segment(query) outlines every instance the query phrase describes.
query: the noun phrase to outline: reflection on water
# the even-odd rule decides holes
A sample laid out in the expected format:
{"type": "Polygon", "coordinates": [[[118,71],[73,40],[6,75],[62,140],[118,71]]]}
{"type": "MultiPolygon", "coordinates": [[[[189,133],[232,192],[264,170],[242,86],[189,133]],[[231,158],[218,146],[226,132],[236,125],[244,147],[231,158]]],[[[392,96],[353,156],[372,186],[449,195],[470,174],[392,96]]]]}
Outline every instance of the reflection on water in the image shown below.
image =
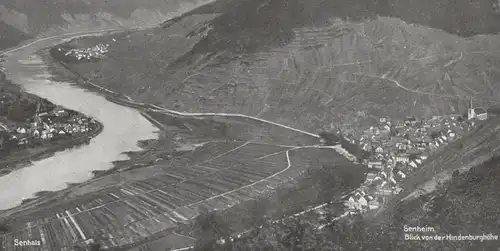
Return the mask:
{"type": "Polygon", "coordinates": [[[104,125],[103,131],[89,142],[91,144],[56,153],[53,157],[35,162],[30,166],[13,172],[0,178],[0,209],[8,209],[21,203],[23,199],[32,197],[38,191],[57,191],[65,188],[67,183],[76,183],[85,181],[91,178],[93,170],[106,170],[112,167],[111,161],[128,159],[122,152],[140,150],[136,143],[140,140],[156,138],[154,127],[135,110],[109,102],[104,97],[80,88],[70,83],[56,82],[50,81],[47,69],[38,58],[14,55],[18,58],[11,57],[5,65],[9,78],[24,87],[27,92],[46,98],[56,104],[81,112],[98,120],[104,125]]]}

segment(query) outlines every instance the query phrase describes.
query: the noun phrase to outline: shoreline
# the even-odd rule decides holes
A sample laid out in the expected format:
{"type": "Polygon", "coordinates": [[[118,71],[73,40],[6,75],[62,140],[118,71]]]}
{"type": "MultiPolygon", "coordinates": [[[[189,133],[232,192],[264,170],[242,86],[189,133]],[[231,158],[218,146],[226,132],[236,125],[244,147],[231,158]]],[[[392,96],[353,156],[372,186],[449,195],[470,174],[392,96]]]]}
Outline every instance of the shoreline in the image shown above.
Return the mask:
{"type": "Polygon", "coordinates": [[[26,165],[32,164],[32,162],[47,158],[52,156],[59,152],[81,146],[88,143],[90,140],[98,135],[102,132],[104,126],[100,122],[96,120],[97,125],[96,129],[87,134],[82,135],[59,142],[54,142],[55,145],[49,146],[46,149],[28,156],[24,156],[16,159],[10,160],[6,160],[0,161],[0,166],[6,165],[1,169],[3,172],[8,169],[8,173],[2,173],[0,176],[4,176],[14,171],[22,168],[26,165]],[[11,169],[9,169],[8,165],[16,165],[11,169]],[[21,164],[23,166],[17,166],[21,164]]]}
{"type": "MultiPolygon", "coordinates": [[[[62,78],[66,78],[76,86],[103,96],[109,101],[122,106],[138,109],[142,116],[151,122],[150,119],[139,109],[148,109],[134,103],[127,103],[127,99],[120,95],[95,85],[90,84],[87,80],[79,76],[68,68],[61,62],[53,58],[50,54],[50,49],[55,48],[55,45],[36,52],[37,55],[41,56],[45,64],[52,70],[54,66],[62,66],[65,75],[60,74],[52,71],[52,79],[62,78]]],[[[119,163],[113,162],[111,168],[107,170],[95,170],[91,171],[92,177],[84,182],[74,183],[67,184],[67,188],[57,191],[39,191],[31,198],[26,199],[17,207],[4,210],[0,210],[0,214],[15,214],[21,211],[27,210],[36,205],[38,206],[52,203],[57,200],[54,198],[64,199],[70,191],[69,189],[83,185],[108,175],[117,173],[121,171],[119,163]]],[[[55,146],[50,149],[63,149],[55,152],[45,151],[38,155],[42,160],[44,156],[49,157],[60,151],[81,146],[102,132],[104,125],[100,122],[96,120],[98,127],[91,135],[81,136],[77,139],[72,140],[62,145],[55,146]],[[76,141],[79,141],[76,144],[68,145],[76,141]]],[[[146,143],[148,140],[142,140],[135,144],[142,149],[136,152],[145,152],[149,150],[146,143]]],[[[135,163],[125,170],[134,169],[138,167],[135,163]]],[[[124,154],[130,157],[128,153],[124,152],[124,154]]],[[[145,163],[138,163],[140,165],[145,163]]]]}
{"type": "MultiPolygon", "coordinates": [[[[19,157],[18,159],[10,160],[0,161],[0,165],[15,165],[12,169],[4,173],[0,177],[7,175],[13,171],[23,168],[35,161],[45,159],[65,150],[72,149],[88,144],[91,140],[97,136],[103,131],[104,127],[103,123],[95,119],[97,125],[94,130],[84,135],[80,135],[75,138],[64,140],[56,145],[50,146],[46,149],[28,156],[19,157]]],[[[97,170],[91,171],[92,177],[85,181],[77,183],[68,183],[66,188],[58,191],[49,191],[41,190],[34,194],[32,198],[25,199],[17,206],[10,209],[0,210],[0,214],[13,214],[31,208],[35,205],[42,205],[54,202],[56,198],[63,199],[71,188],[82,185],[108,174],[115,173],[118,167],[116,163],[113,163],[113,167],[107,170],[101,171],[97,170]]],[[[94,92],[98,95],[102,95],[109,101],[109,93],[103,93],[103,89],[95,88],[98,86],[92,86],[85,84],[85,80],[71,76],[62,76],[69,78],[77,87],[94,92]]],[[[40,50],[34,53],[42,57],[42,61],[50,67],[51,63],[60,64],[51,57],[52,61],[48,62],[46,57],[51,55],[43,55],[45,51],[55,46],[51,46],[40,50]]],[[[142,149],[141,151],[146,151],[145,146],[141,146],[142,141],[139,141],[135,144],[142,149]]],[[[21,91],[33,97],[42,98],[36,95],[23,91],[21,87],[21,91]]],[[[18,88],[22,85],[14,83],[7,79],[12,85],[18,88]]],[[[56,75],[51,78],[60,77],[56,75]]],[[[69,74],[74,75],[70,70],[69,74]]],[[[81,114],[80,110],[76,112],[81,114]]],[[[117,102],[112,102],[118,104],[117,102]]]]}
{"type": "MultiPolygon", "coordinates": [[[[87,143],[102,132],[104,125],[96,119],[95,121],[97,125],[95,129],[85,134],[60,140],[55,142],[47,142],[44,144],[31,148],[37,152],[25,156],[15,157],[13,159],[9,159],[10,156],[5,156],[5,159],[0,159],[0,177],[7,175],[12,172],[20,169],[28,165],[32,164],[32,162],[47,158],[59,152],[77,147],[87,143]]],[[[6,78],[5,77],[3,87],[8,89],[14,93],[21,93],[32,99],[43,100],[43,98],[28,92],[23,91],[21,86],[6,78]]],[[[0,69],[0,74],[5,76],[4,72],[0,69]]],[[[16,155],[26,150],[24,149],[17,152],[16,155]]],[[[78,114],[89,117],[76,111],[78,114]]]]}

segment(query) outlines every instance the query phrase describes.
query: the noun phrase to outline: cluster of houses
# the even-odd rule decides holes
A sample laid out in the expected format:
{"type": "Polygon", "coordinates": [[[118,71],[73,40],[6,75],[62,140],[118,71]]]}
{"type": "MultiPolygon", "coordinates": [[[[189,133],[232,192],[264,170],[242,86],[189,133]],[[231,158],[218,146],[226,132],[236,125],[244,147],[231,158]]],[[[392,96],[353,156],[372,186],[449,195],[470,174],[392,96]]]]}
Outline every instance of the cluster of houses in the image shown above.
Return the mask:
{"type": "Polygon", "coordinates": [[[75,136],[88,133],[96,129],[98,125],[94,119],[88,118],[76,112],[65,109],[61,107],[57,107],[48,112],[37,113],[33,121],[29,123],[24,123],[24,125],[15,125],[14,127],[10,127],[4,124],[0,127],[0,131],[4,132],[2,137],[0,140],[0,149],[5,148],[8,141],[11,145],[24,146],[30,146],[48,140],[54,140],[64,138],[64,137],[75,136]],[[7,134],[9,138],[5,138],[7,134]]]}
{"type": "MultiPolygon", "coordinates": [[[[76,59],[81,60],[88,60],[101,58],[108,52],[109,44],[98,44],[94,46],[89,48],[82,48],[72,49],[66,52],[65,56],[78,58],[76,59]]],[[[57,50],[62,51],[61,47],[57,50]]]]}
{"type": "Polygon", "coordinates": [[[406,178],[419,168],[431,153],[439,147],[443,146],[461,137],[479,122],[488,118],[486,111],[477,108],[469,110],[466,120],[459,115],[434,116],[431,120],[421,121],[413,117],[409,117],[404,120],[392,121],[386,118],[380,118],[377,125],[373,125],[359,135],[344,135],[350,142],[358,144],[366,151],[370,153],[370,157],[362,162],[369,168],[364,184],[359,188],[346,196],[345,205],[352,214],[378,209],[383,202],[385,197],[400,193],[402,189],[400,185],[402,180],[406,178]]]}

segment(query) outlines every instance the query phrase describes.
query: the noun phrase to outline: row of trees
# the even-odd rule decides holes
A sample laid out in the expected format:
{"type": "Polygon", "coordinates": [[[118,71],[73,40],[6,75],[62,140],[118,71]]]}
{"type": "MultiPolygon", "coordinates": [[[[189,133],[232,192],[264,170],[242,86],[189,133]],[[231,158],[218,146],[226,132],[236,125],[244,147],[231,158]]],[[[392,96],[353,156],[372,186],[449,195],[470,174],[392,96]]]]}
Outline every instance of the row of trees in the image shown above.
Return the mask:
{"type": "Polygon", "coordinates": [[[343,137],[342,135],[330,132],[329,132],[324,131],[319,133],[319,136],[324,140],[326,145],[334,145],[341,144],[342,147],[352,154],[360,161],[364,159],[366,159],[370,156],[369,152],[363,150],[359,145],[355,144],[352,143],[343,137]]]}

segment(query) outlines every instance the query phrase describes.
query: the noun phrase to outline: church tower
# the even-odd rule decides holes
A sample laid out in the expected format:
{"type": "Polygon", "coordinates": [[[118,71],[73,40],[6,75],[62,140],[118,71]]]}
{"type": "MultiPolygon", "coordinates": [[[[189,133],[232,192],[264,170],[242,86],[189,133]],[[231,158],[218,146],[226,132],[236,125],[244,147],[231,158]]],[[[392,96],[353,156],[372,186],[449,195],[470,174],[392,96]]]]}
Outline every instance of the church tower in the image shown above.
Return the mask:
{"type": "Polygon", "coordinates": [[[469,107],[468,112],[468,120],[470,120],[476,117],[476,116],[472,103],[472,97],[470,97],[469,107]]]}

